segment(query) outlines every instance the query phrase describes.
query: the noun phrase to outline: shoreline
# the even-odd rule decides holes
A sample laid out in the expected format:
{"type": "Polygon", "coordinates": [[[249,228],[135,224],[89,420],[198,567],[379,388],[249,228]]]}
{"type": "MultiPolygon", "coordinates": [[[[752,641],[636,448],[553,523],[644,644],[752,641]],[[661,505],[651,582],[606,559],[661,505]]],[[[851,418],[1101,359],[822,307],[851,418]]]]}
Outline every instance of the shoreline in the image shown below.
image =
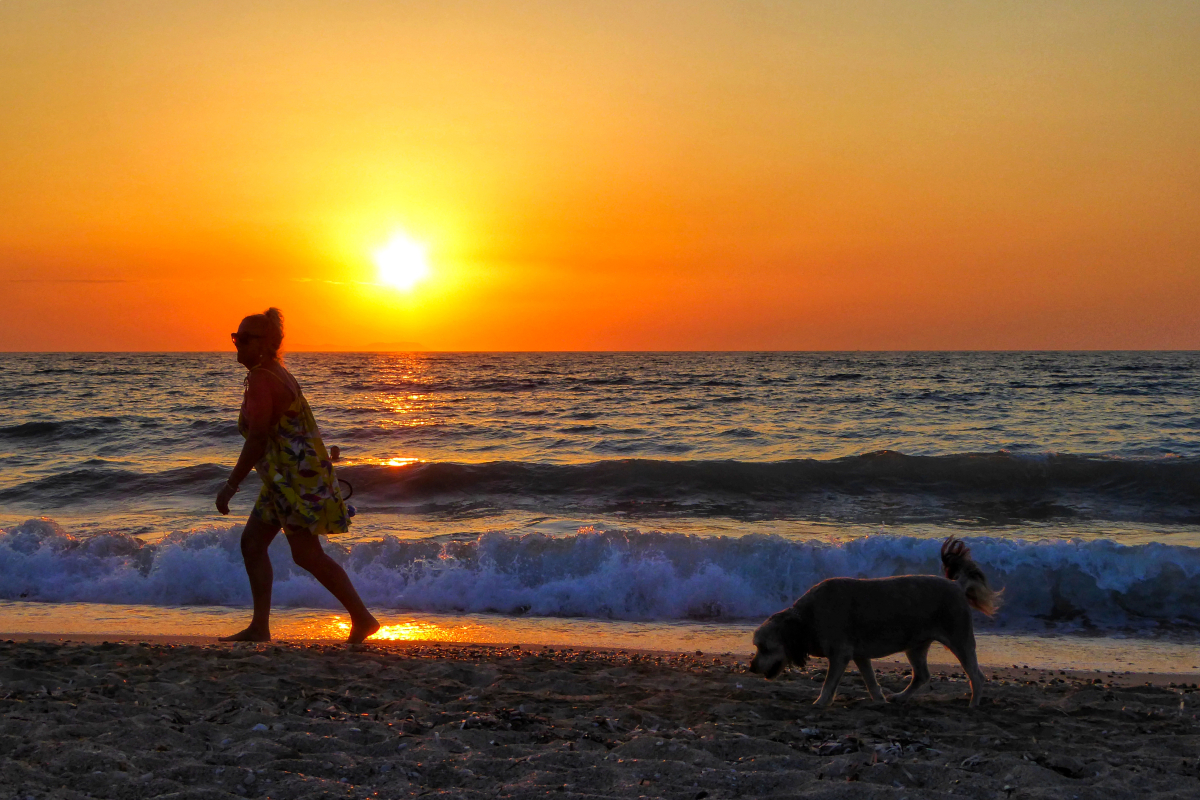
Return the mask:
{"type": "MultiPolygon", "coordinates": [[[[392,652],[403,655],[431,648],[456,654],[470,651],[517,652],[529,654],[586,653],[603,656],[634,656],[656,658],[701,657],[723,665],[748,664],[749,654],[724,653],[637,648],[513,642],[468,642],[425,640],[369,640],[356,646],[331,638],[279,638],[266,643],[220,642],[216,636],[65,633],[0,633],[0,643],[34,642],[39,643],[78,644],[184,646],[225,648],[248,647],[294,647],[392,652]]],[[[1086,669],[1060,669],[1013,664],[1008,666],[981,662],[980,666],[989,680],[1021,680],[1033,675],[1036,682],[1063,677],[1074,680],[1107,679],[1121,686],[1195,684],[1200,685],[1200,671],[1165,671],[1086,669]]],[[[902,653],[872,661],[877,672],[883,674],[906,674],[910,666],[902,653]]],[[[961,665],[955,660],[938,660],[932,650],[928,666],[934,675],[962,675],[961,665]]],[[[857,680],[858,669],[851,663],[843,680],[857,680]]],[[[809,665],[810,670],[824,663],[824,659],[812,658],[809,665]]]]}
{"type": "MultiPolygon", "coordinates": [[[[551,646],[571,645],[602,649],[745,654],[748,659],[758,621],[630,621],[599,618],[375,610],[382,629],[369,641],[420,641],[551,646]]],[[[1173,674],[1200,674],[1200,635],[1168,632],[1143,635],[1137,631],[1081,632],[1070,630],[997,630],[982,624],[975,630],[979,663],[996,666],[1027,665],[1032,668],[1173,674]]],[[[242,606],[198,606],[176,607],[79,603],[45,603],[21,600],[0,602],[0,637],[97,635],[108,639],[155,636],[194,637],[200,643],[243,629],[250,611],[242,606]]],[[[271,630],[278,641],[343,641],[349,631],[349,622],[339,610],[300,607],[274,609],[271,630]]],[[[934,647],[933,660],[950,663],[952,656],[934,647]]]]}
{"type": "MultiPolygon", "coordinates": [[[[847,674],[832,708],[814,708],[824,661],[767,682],[729,656],[424,642],[220,644],[156,641],[63,642],[58,636],[0,642],[0,782],[16,796],[136,800],[167,796],[181,800],[413,797],[434,793],[461,798],[652,797],[722,800],[735,797],[900,798],[1171,798],[1200,795],[1200,688],[1140,683],[1131,675],[1077,675],[1035,670],[989,669],[981,707],[968,708],[968,686],[962,676],[931,664],[933,682],[906,703],[873,703],[856,674],[847,674]]],[[[898,665],[879,668],[880,684],[894,692],[907,682],[898,665]]]]}

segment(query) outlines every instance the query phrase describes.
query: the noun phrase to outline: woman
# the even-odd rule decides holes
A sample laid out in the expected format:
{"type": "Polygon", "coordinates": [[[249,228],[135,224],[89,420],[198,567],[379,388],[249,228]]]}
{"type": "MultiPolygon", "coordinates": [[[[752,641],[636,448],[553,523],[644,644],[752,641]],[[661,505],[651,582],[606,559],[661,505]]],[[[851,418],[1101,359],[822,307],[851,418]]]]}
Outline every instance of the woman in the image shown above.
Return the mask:
{"type": "Polygon", "coordinates": [[[229,502],[251,469],[256,469],[264,483],[241,537],[241,548],[252,592],[254,606],[252,622],[246,629],[222,641],[270,641],[269,621],[273,575],[267,548],[281,529],[285,532],[295,564],[308,571],[344,605],[351,618],[350,644],[361,642],[379,629],[379,623],[367,610],[342,567],[322,551],[318,535],[347,532],[350,523],[330,461],[310,409],[294,377],[281,365],[278,354],[283,338],[283,321],[281,311],[272,307],[264,313],[247,316],[232,337],[237,350],[237,360],[249,370],[238,426],[246,440],[235,468],[217,496],[216,505],[221,514],[229,514],[229,502]]]}

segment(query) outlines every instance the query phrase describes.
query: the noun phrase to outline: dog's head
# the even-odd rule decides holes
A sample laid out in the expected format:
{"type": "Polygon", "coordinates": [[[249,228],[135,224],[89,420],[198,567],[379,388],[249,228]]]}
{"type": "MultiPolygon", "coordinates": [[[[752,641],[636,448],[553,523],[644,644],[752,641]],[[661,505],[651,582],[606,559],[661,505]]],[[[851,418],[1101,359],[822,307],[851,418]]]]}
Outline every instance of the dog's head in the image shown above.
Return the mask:
{"type": "Polygon", "coordinates": [[[779,675],[789,663],[803,669],[809,651],[808,642],[809,628],[804,617],[792,607],[771,616],[756,630],[753,637],[756,653],[750,663],[750,671],[772,679],[779,675]]]}

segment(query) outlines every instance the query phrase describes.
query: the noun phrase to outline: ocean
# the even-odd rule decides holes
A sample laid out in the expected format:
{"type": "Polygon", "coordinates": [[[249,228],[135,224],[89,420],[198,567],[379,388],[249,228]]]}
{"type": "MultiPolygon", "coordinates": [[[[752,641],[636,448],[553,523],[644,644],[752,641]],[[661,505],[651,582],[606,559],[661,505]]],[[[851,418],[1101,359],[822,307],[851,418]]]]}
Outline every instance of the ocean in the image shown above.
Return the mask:
{"type": "MultiPolygon", "coordinates": [[[[1005,601],[999,615],[975,623],[997,659],[1041,641],[1096,651],[1126,641],[1195,667],[1200,618],[1200,354],[1188,352],[1010,353],[293,353],[286,360],[311,403],[326,443],[342,448],[338,473],[354,488],[352,532],[326,542],[394,638],[436,638],[748,652],[752,627],[826,577],[937,572],[939,543],[948,535],[963,537],[1005,601]]],[[[228,518],[217,514],[212,501],[241,449],[236,420],[245,372],[230,353],[2,354],[0,367],[0,632],[227,633],[238,628],[251,601],[236,542],[257,490],[256,477],[247,479],[228,518]]],[[[274,547],[276,635],[337,635],[344,624],[335,600],[289,561],[282,538],[274,547]]]]}

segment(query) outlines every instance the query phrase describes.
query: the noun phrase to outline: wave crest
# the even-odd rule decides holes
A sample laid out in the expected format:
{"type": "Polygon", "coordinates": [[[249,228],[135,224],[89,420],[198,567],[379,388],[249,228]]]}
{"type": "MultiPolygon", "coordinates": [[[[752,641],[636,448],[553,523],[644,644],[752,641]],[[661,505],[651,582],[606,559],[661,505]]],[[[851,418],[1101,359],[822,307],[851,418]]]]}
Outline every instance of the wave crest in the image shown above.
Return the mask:
{"type": "MultiPolygon", "coordinates": [[[[1200,484],[1200,459],[1118,459],[1059,454],[1030,457],[1005,452],[940,456],[908,456],[890,450],[828,460],[802,459],[771,462],[611,459],[582,464],[551,464],[531,462],[419,463],[402,467],[355,464],[338,471],[355,486],[359,510],[435,514],[533,508],[572,515],[626,514],[632,517],[721,516],[742,519],[811,519],[866,523],[897,523],[966,521],[1005,525],[1027,520],[1099,520],[1200,524],[1200,509],[1194,487],[1200,484]]],[[[228,468],[205,463],[154,473],[140,473],[92,461],[71,470],[0,490],[0,502],[21,503],[36,509],[157,496],[205,497],[216,491],[228,468]]],[[[744,435],[738,428],[727,434],[744,435]]]]}
{"type": "MultiPolygon", "coordinates": [[[[818,581],[834,576],[869,577],[938,572],[940,541],[906,536],[871,536],[839,543],[764,535],[713,537],[623,529],[585,530],[566,536],[488,532],[466,541],[408,540],[395,537],[344,546],[330,541],[326,549],[347,569],[366,602],[374,607],[433,612],[483,612],[637,620],[758,620],[787,605],[818,581]]],[[[980,619],[980,626],[1025,630],[1047,626],[1102,630],[1166,627],[1200,629],[1200,549],[1160,544],[1125,546],[1107,540],[1023,542],[979,536],[968,543],[993,586],[1006,589],[1004,607],[993,622],[980,619]]],[[[154,605],[249,605],[250,599],[238,546],[240,526],[175,533],[154,544],[118,532],[76,538],[50,520],[40,518],[0,533],[0,598],[64,602],[134,603],[154,605]]],[[[276,577],[275,602],[281,606],[335,607],[334,601],[311,577],[293,565],[281,536],[270,549],[276,577]]]]}

